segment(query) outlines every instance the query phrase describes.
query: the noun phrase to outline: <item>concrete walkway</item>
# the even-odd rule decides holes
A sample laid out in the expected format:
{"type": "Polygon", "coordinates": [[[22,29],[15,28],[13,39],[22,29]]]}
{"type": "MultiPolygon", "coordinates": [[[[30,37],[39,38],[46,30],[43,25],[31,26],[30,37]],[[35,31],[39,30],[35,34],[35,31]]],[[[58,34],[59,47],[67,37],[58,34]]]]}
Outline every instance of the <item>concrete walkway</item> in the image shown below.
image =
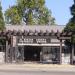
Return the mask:
{"type": "Polygon", "coordinates": [[[15,70],[22,71],[66,71],[69,72],[67,71],[74,72],[75,72],[75,66],[73,65],[63,65],[49,64],[44,64],[30,63],[27,63],[23,64],[0,64],[0,71],[4,71],[2,70],[7,71],[17,71],[15,70]]]}

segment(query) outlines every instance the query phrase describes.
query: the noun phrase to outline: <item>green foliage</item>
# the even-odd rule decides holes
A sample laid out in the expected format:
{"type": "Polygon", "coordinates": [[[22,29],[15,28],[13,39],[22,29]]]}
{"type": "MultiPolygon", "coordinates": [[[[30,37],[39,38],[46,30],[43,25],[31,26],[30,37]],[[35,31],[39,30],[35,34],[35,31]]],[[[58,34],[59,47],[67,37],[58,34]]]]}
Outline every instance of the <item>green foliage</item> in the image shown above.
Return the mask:
{"type": "Polygon", "coordinates": [[[4,22],[2,10],[1,3],[0,4],[0,30],[3,30],[5,27],[5,23],[4,22]]]}
{"type": "Polygon", "coordinates": [[[69,22],[67,24],[64,30],[67,31],[75,31],[75,17],[71,18],[69,22]]]}
{"type": "MultiPolygon", "coordinates": [[[[70,9],[71,9],[71,13],[73,16],[69,21],[66,26],[64,30],[65,31],[73,31],[71,32],[75,33],[75,0],[74,1],[74,3],[70,9]]],[[[67,44],[71,43],[71,44],[74,43],[75,45],[75,35],[73,33],[71,41],[67,41],[66,39],[67,44]],[[68,43],[68,42],[69,42],[70,43],[68,43]]]]}
{"type": "Polygon", "coordinates": [[[10,23],[15,25],[16,24],[20,24],[21,22],[21,18],[18,12],[17,6],[14,6],[6,10],[5,16],[6,20],[6,23],[10,23]]]}
{"type": "Polygon", "coordinates": [[[54,25],[55,24],[54,20],[55,20],[51,15],[51,11],[49,11],[47,7],[45,5],[45,0],[17,0],[17,3],[15,8],[14,6],[6,10],[8,11],[5,12],[6,20],[7,22],[8,20],[8,23],[16,24],[19,23],[19,25],[22,21],[23,20],[26,24],[27,25],[38,25],[38,24],[42,25],[49,24],[50,26],[50,24],[54,25]]]}
{"type": "Polygon", "coordinates": [[[41,11],[40,15],[38,19],[39,20],[38,23],[42,25],[44,24],[47,25],[45,24],[54,25],[55,24],[54,20],[55,20],[51,15],[51,11],[50,11],[45,7],[43,8],[42,9],[42,13],[41,11]]]}
{"type": "MultiPolygon", "coordinates": [[[[72,17],[66,26],[64,30],[65,31],[70,31],[75,32],[75,17],[73,17],[73,19],[72,17]]],[[[75,43],[75,35],[72,35],[72,37],[71,41],[67,40],[66,41],[67,45],[70,43],[75,43]]]]}
{"type": "Polygon", "coordinates": [[[70,9],[71,11],[71,13],[74,17],[75,15],[75,0],[74,1],[74,3],[70,9]]]}

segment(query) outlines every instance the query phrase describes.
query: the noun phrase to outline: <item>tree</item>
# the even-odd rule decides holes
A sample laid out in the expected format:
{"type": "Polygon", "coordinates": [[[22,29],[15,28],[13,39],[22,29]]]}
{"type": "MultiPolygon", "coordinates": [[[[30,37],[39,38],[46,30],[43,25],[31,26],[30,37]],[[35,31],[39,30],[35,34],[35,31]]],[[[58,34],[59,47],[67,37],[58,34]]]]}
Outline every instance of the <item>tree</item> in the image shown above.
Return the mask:
{"type": "Polygon", "coordinates": [[[15,25],[16,24],[20,24],[21,22],[21,18],[18,12],[17,6],[13,6],[11,7],[8,9],[7,9],[5,13],[5,17],[6,23],[9,23],[15,25]]]}
{"type": "MultiPolygon", "coordinates": [[[[74,1],[74,3],[71,8],[70,7],[72,17],[67,24],[64,30],[65,31],[73,31],[71,32],[75,33],[75,0],[74,1]]],[[[66,44],[69,45],[74,44],[75,46],[75,34],[73,34],[72,37],[71,41],[67,40],[66,39],[66,44]]]]}
{"type": "Polygon", "coordinates": [[[45,0],[17,0],[17,3],[15,8],[12,9],[12,7],[6,10],[8,11],[5,12],[6,20],[8,21],[8,19],[12,22],[8,22],[10,23],[14,24],[13,20],[14,22],[16,18],[14,16],[20,17],[19,18],[19,20],[15,22],[15,24],[18,23],[22,23],[20,22],[24,21],[26,25],[46,25],[44,24],[52,25],[50,24],[54,25],[55,24],[54,20],[55,20],[51,15],[51,11],[49,11],[47,7],[45,5],[45,0]],[[11,10],[16,9],[17,10],[17,14],[14,14],[13,18],[14,17],[12,20],[12,15],[10,15],[11,13],[9,13],[10,11],[13,15],[14,11],[12,12],[13,11],[11,10]]]}
{"type": "MultiPolygon", "coordinates": [[[[4,19],[3,20],[3,15],[2,11],[1,2],[0,3],[0,31],[4,30],[5,26],[4,19]]],[[[4,45],[5,45],[5,41],[2,37],[2,39],[0,39],[0,45],[4,45]]],[[[1,46],[0,48],[4,48],[1,46]]],[[[0,49],[0,50],[1,50],[2,49],[0,49]]]]}
{"type": "Polygon", "coordinates": [[[0,30],[3,30],[5,27],[4,18],[3,20],[3,15],[2,11],[1,2],[0,3],[0,30]]]}

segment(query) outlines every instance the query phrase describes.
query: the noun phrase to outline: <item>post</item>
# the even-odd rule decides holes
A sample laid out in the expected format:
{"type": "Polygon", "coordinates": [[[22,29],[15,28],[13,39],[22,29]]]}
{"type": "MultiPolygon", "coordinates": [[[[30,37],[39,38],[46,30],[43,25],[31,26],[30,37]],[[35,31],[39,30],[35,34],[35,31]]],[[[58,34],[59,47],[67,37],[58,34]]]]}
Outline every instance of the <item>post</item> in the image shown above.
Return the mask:
{"type": "Polygon", "coordinates": [[[60,40],[60,64],[62,64],[62,40],[60,40]]]}
{"type": "Polygon", "coordinates": [[[10,48],[11,46],[10,51],[10,63],[14,62],[13,61],[13,35],[11,35],[11,43],[10,48]]]}
{"type": "Polygon", "coordinates": [[[15,62],[18,63],[17,55],[18,49],[18,44],[17,46],[18,42],[18,36],[16,36],[16,40],[15,51],[15,62]]]}
{"type": "Polygon", "coordinates": [[[22,46],[22,51],[21,49],[22,57],[22,64],[24,61],[24,46],[22,46]]]}
{"type": "Polygon", "coordinates": [[[74,44],[72,44],[72,48],[71,55],[71,63],[73,66],[73,62],[74,52],[74,44]]]}
{"type": "Polygon", "coordinates": [[[15,51],[15,63],[19,62],[18,61],[17,56],[18,49],[18,46],[16,44],[15,51]]]}
{"type": "Polygon", "coordinates": [[[42,46],[40,53],[40,62],[44,61],[43,60],[43,48],[42,46]]]}
{"type": "Polygon", "coordinates": [[[8,60],[8,41],[6,39],[6,46],[5,57],[5,61],[7,64],[8,60]]]}
{"type": "Polygon", "coordinates": [[[12,63],[12,46],[10,46],[10,55],[9,62],[12,63]]]}

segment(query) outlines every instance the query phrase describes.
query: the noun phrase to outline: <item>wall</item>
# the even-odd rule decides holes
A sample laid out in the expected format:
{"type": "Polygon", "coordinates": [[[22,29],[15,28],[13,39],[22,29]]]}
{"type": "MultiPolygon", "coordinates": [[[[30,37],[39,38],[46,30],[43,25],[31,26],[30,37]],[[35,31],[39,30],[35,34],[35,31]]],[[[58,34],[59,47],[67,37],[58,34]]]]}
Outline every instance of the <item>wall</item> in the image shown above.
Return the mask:
{"type": "Polygon", "coordinates": [[[5,53],[4,52],[0,52],[0,63],[4,63],[5,57],[5,53]]]}

